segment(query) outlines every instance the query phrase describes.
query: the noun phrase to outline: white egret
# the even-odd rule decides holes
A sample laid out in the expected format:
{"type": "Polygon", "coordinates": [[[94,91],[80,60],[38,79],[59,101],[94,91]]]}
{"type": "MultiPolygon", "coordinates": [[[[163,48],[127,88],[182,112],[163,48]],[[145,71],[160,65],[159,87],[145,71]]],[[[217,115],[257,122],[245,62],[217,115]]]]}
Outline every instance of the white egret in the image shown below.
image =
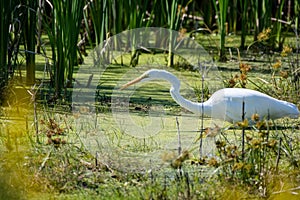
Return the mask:
{"type": "Polygon", "coordinates": [[[212,96],[206,101],[202,103],[193,102],[184,98],[180,95],[180,82],[175,75],[167,71],[163,70],[151,69],[142,74],[141,76],[129,82],[121,87],[121,90],[141,81],[147,81],[155,79],[161,79],[166,80],[171,83],[170,93],[172,97],[179,105],[192,112],[198,114],[202,114],[217,119],[225,120],[232,123],[242,121],[242,106],[244,101],[244,118],[250,120],[253,114],[257,114],[263,118],[276,119],[284,117],[297,118],[299,117],[299,111],[296,105],[292,103],[277,99],[257,91],[243,88],[227,88],[221,89],[212,94],[212,96]]]}

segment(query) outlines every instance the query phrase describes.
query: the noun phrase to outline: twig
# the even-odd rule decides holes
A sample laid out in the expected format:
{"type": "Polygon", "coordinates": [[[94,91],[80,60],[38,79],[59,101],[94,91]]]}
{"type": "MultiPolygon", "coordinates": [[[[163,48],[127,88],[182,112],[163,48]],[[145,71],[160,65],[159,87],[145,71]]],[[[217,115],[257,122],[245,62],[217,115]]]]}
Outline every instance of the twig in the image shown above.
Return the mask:
{"type": "Polygon", "coordinates": [[[179,126],[178,117],[176,117],[176,124],[177,128],[178,140],[178,155],[181,155],[181,149],[182,151],[181,143],[180,130],[179,126]]]}
{"type": "Polygon", "coordinates": [[[101,166],[101,167],[106,169],[108,171],[112,173],[115,171],[107,164],[107,163],[99,161],[99,154],[100,153],[96,152],[95,157],[95,166],[98,167],[96,166],[101,166]]]}
{"type": "Polygon", "coordinates": [[[30,132],[29,134],[29,129],[28,118],[29,117],[25,116],[25,121],[26,125],[25,123],[26,129],[26,133],[32,145],[33,143],[34,145],[34,142],[32,138],[30,132]]]}
{"type": "Polygon", "coordinates": [[[201,96],[201,104],[202,102],[201,109],[201,124],[200,141],[199,148],[200,154],[200,158],[202,157],[202,153],[203,139],[204,123],[204,104],[203,106],[204,98],[204,90],[203,92],[204,84],[204,70],[200,63],[199,62],[199,67],[200,65],[202,74],[201,76],[201,85],[202,89],[201,96]]]}
{"type": "MultiPolygon", "coordinates": [[[[245,127],[243,124],[242,129],[242,159],[244,162],[244,158],[245,148],[244,150],[245,146],[245,127]]],[[[245,116],[245,102],[243,98],[242,107],[242,121],[244,124],[245,116]]]]}
{"type": "Polygon", "coordinates": [[[32,86],[30,90],[27,90],[27,91],[31,96],[31,100],[33,103],[34,111],[33,109],[34,113],[34,120],[36,135],[36,142],[39,143],[39,137],[38,133],[39,135],[38,123],[37,108],[36,96],[37,92],[41,86],[42,84],[42,83],[37,87],[39,88],[35,89],[36,84],[32,86]]]}
{"type": "Polygon", "coordinates": [[[38,173],[36,175],[44,168],[46,163],[49,159],[52,152],[52,150],[51,148],[47,155],[44,159],[41,165],[38,170],[38,173]]]}
{"type": "Polygon", "coordinates": [[[279,19],[275,18],[271,18],[271,21],[279,22],[280,23],[288,25],[291,25],[292,21],[288,21],[290,22],[279,19]]]}
{"type": "Polygon", "coordinates": [[[298,187],[285,190],[274,192],[271,194],[278,194],[282,193],[287,192],[298,190],[300,190],[300,186],[298,186],[298,187]]]}
{"type": "Polygon", "coordinates": [[[187,171],[186,173],[185,171],[184,176],[185,174],[185,179],[187,187],[187,197],[185,198],[190,199],[191,198],[190,183],[190,179],[187,171]]]}
{"type": "Polygon", "coordinates": [[[267,126],[267,133],[266,142],[270,141],[269,140],[270,126],[269,128],[270,114],[269,110],[268,108],[267,123],[268,121],[267,126]]]}
{"type": "Polygon", "coordinates": [[[99,155],[97,151],[95,154],[95,166],[98,166],[99,162],[98,164],[98,159],[99,155]]]}
{"type": "Polygon", "coordinates": [[[39,0],[38,3],[37,15],[38,20],[37,27],[37,52],[40,53],[41,46],[42,46],[41,42],[42,28],[42,23],[43,17],[41,16],[45,13],[44,12],[43,8],[45,8],[44,2],[45,3],[43,0],[39,0]]]}
{"type": "Polygon", "coordinates": [[[278,171],[278,167],[280,158],[280,151],[282,142],[282,138],[280,136],[279,142],[277,154],[276,163],[276,168],[275,166],[276,172],[278,171]]]}
{"type": "Polygon", "coordinates": [[[93,78],[93,74],[92,73],[89,77],[86,87],[87,88],[89,88],[91,84],[93,78]]]}

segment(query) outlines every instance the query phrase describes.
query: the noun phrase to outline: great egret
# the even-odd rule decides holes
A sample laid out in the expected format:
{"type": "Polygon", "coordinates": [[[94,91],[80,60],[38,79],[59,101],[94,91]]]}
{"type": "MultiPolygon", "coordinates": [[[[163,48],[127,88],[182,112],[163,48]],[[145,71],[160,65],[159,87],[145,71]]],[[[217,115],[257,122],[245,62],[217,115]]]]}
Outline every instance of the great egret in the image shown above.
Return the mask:
{"type": "Polygon", "coordinates": [[[167,71],[163,70],[151,69],[142,74],[141,76],[127,83],[120,88],[122,90],[140,81],[147,81],[155,79],[164,79],[171,83],[170,93],[172,97],[179,105],[196,114],[202,114],[217,119],[225,120],[232,123],[242,121],[242,106],[244,101],[244,118],[250,120],[253,114],[257,114],[263,118],[276,119],[284,117],[298,118],[299,114],[299,111],[296,105],[292,103],[276,99],[260,92],[254,90],[241,88],[227,88],[221,89],[212,94],[212,96],[206,101],[202,103],[193,102],[184,98],[180,94],[180,82],[175,75],[167,71]]]}

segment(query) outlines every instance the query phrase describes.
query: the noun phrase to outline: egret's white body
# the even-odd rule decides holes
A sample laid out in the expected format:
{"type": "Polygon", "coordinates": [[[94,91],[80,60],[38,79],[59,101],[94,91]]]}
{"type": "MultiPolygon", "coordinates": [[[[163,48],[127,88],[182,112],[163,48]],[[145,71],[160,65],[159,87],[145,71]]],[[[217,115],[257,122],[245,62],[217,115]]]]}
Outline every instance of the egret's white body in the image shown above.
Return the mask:
{"type": "Polygon", "coordinates": [[[242,121],[243,103],[244,101],[244,118],[250,120],[253,114],[258,114],[262,118],[276,119],[284,117],[297,118],[299,117],[299,111],[296,105],[292,103],[276,99],[260,92],[253,90],[241,88],[227,88],[221,89],[212,94],[212,96],[206,101],[202,103],[193,102],[184,98],[180,95],[180,81],[169,71],[152,69],[147,71],[139,77],[121,87],[121,90],[140,81],[144,81],[156,79],[163,79],[169,81],[171,84],[170,93],[172,97],[179,105],[192,112],[201,115],[202,113],[207,116],[217,119],[225,120],[232,123],[242,121]]]}

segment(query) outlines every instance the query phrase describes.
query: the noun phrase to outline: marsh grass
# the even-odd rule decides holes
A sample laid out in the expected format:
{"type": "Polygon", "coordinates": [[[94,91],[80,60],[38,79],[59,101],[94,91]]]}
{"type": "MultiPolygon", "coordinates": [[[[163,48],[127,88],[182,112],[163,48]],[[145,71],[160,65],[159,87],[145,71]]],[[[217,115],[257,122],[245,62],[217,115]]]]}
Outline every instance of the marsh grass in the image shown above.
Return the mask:
{"type": "MultiPolygon", "coordinates": [[[[298,127],[288,119],[280,122],[273,122],[268,127],[268,121],[258,120],[256,125],[246,129],[245,153],[242,158],[241,147],[241,127],[236,127],[232,129],[223,129],[216,139],[216,154],[212,157],[205,157],[199,161],[197,154],[191,152],[190,158],[182,162],[180,170],[172,167],[169,161],[159,170],[155,170],[154,162],[148,171],[139,171],[128,169],[124,174],[125,160],[113,160],[120,163],[115,166],[111,160],[90,153],[77,136],[70,131],[63,136],[67,143],[61,145],[47,144],[47,133],[49,129],[49,125],[40,131],[44,134],[44,142],[39,145],[34,145],[36,150],[30,154],[27,160],[29,168],[35,175],[35,184],[43,186],[45,191],[59,191],[61,195],[56,194],[58,198],[70,198],[75,197],[79,199],[104,197],[121,199],[138,198],[146,199],[151,198],[167,199],[172,198],[192,199],[207,198],[211,199],[232,198],[253,198],[260,197],[265,198],[289,195],[289,189],[297,188],[299,181],[296,175],[292,179],[292,174],[297,173],[299,160],[299,138],[296,133],[298,127]]],[[[160,146],[155,139],[139,140],[123,133],[117,128],[112,129],[108,119],[105,123],[109,126],[101,128],[109,138],[111,145],[129,151],[144,153],[150,152],[160,146]]],[[[73,119],[69,116],[54,113],[43,117],[47,120],[54,119],[60,128],[65,128],[72,124],[73,119]]],[[[81,128],[92,130],[93,124],[87,124],[81,128]]],[[[144,116],[136,113],[136,118],[142,120],[144,116]]],[[[171,156],[171,160],[176,158],[177,149],[174,149],[175,156],[171,156]]],[[[175,129],[173,133],[169,136],[176,138],[175,129]]],[[[100,115],[100,119],[105,117],[100,115]]]]}
{"type": "Polygon", "coordinates": [[[278,98],[285,99],[292,102],[297,103],[299,94],[299,81],[298,76],[299,66],[298,53],[293,53],[293,48],[298,48],[292,45],[285,45],[282,50],[278,52],[274,52],[266,55],[268,70],[267,77],[262,75],[254,79],[249,77],[249,82],[253,85],[255,89],[262,91],[267,94],[277,96],[278,98]],[[272,76],[268,76],[269,74],[272,76]]]}
{"type": "MultiPolygon", "coordinates": [[[[239,198],[248,198],[256,196],[267,198],[276,196],[274,190],[278,189],[278,179],[290,169],[295,170],[299,170],[298,166],[297,155],[298,148],[290,143],[294,140],[297,147],[298,140],[298,136],[294,134],[298,131],[293,128],[294,125],[289,122],[283,122],[283,128],[274,122],[270,124],[264,120],[257,120],[257,124],[250,127],[245,130],[245,149],[243,152],[242,147],[241,128],[246,124],[242,123],[238,125],[241,127],[232,132],[223,130],[219,136],[218,135],[215,141],[216,153],[214,157],[204,157],[199,160],[195,159],[192,160],[192,164],[208,166],[215,168],[214,174],[216,179],[222,183],[224,187],[224,196],[228,195],[233,197],[237,194],[239,198]],[[240,188],[246,188],[248,194],[242,192],[240,188]],[[227,192],[228,187],[232,189],[229,195],[227,192]]],[[[286,181],[283,179],[281,184],[286,181]]],[[[299,182],[297,179],[293,181],[299,182]]]]}
{"type": "MultiPolygon", "coordinates": [[[[7,165],[15,175],[8,174],[12,182],[3,182],[3,188],[10,184],[13,194],[16,188],[24,195],[46,199],[50,196],[59,199],[75,198],[80,199],[126,199],[130,198],[153,199],[184,199],[273,198],[291,196],[291,192],[296,193],[299,185],[298,169],[299,161],[299,122],[286,119],[274,122],[268,127],[262,127],[266,124],[262,119],[260,124],[245,129],[245,153],[242,159],[241,150],[241,135],[242,127],[224,128],[215,140],[218,144],[210,143],[213,147],[215,154],[211,154],[207,157],[199,158],[198,147],[199,129],[192,129],[196,123],[199,127],[199,119],[183,110],[174,103],[169,94],[169,87],[156,82],[150,83],[137,89],[131,99],[130,113],[139,126],[146,127],[149,122],[147,110],[136,110],[137,107],[144,108],[150,105],[154,107],[163,103],[167,120],[162,133],[146,139],[137,138],[125,133],[114,123],[110,113],[110,98],[117,81],[128,68],[115,64],[108,68],[103,75],[97,91],[99,96],[99,109],[96,115],[97,121],[90,117],[89,108],[84,107],[77,113],[70,114],[68,105],[60,104],[49,106],[43,104],[39,109],[40,143],[36,143],[31,134],[34,127],[28,121],[28,135],[21,134],[11,138],[9,143],[5,133],[6,120],[13,116],[8,114],[6,118],[1,120],[1,143],[3,152],[9,153],[12,146],[14,150],[17,144],[22,147],[21,138],[30,141],[26,152],[19,154],[18,160],[12,153],[9,160],[3,155],[3,163],[9,161],[13,163],[20,162],[18,171],[7,165]],[[84,143],[83,139],[78,133],[88,133],[89,139],[93,137],[104,140],[96,134],[99,130],[107,137],[110,145],[105,147],[113,148],[113,153],[121,153],[119,157],[104,157],[99,153],[92,153],[90,147],[84,143]],[[177,130],[174,115],[188,119],[180,122],[180,131],[183,150],[190,152],[190,158],[180,161],[180,168],[175,168],[170,164],[178,159],[176,134],[177,130]],[[30,182],[14,186],[20,170],[23,176],[27,176],[30,182]],[[74,126],[76,119],[81,118],[85,119],[79,127],[74,126]],[[170,148],[166,150],[162,143],[172,139],[170,148]],[[163,155],[173,155],[166,161],[162,160],[163,155]],[[146,168],[141,164],[147,157],[146,168]],[[148,97],[152,97],[152,102],[147,104],[148,97]],[[134,158],[119,159],[126,156],[134,158]],[[156,162],[163,163],[157,166],[156,162]]],[[[181,70],[181,80],[185,77],[187,83],[183,88],[189,98],[196,98],[205,90],[207,97],[213,92],[199,86],[200,77],[198,73],[181,70]],[[185,89],[193,85],[196,95],[192,96],[185,89]]],[[[247,73],[248,77],[246,87],[256,87],[250,80],[255,80],[254,77],[263,74],[262,78],[272,84],[272,80],[278,72],[272,78],[273,70],[271,62],[266,66],[262,66],[264,71],[257,70],[251,62],[251,70],[247,73]]],[[[229,79],[231,74],[241,74],[240,63],[232,61],[229,66],[233,71],[225,71],[224,79],[229,79]]],[[[140,64],[149,64],[150,60],[157,63],[166,62],[162,53],[156,61],[153,57],[147,60],[148,55],[144,54],[140,58],[140,64]]],[[[209,119],[204,119],[204,127],[209,127],[209,119]]],[[[124,57],[125,64],[130,62],[130,55],[124,57]]],[[[15,102],[20,98],[14,97],[15,102]]],[[[5,175],[4,180],[8,179],[5,175]]]]}
{"type": "MultiPolygon", "coordinates": [[[[172,168],[170,162],[166,162],[160,170],[151,169],[145,171],[123,172],[126,162],[116,160],[113,162],[122,162],[116,165],[100,156],[90,153],[83,144],[79,137],[73,132],[73,118],[67,114],[57,114],[58,107],[54,113],[40,114],[40,125],[41,143],[37,145],[34,141],[25,154],[20,154],[16,157],[10,157],[10,162],[15,163],[16,159],[20,163],[23,175],[28,177],[32,181],[17,186],[9,173],[12,189],[12,194],[17,195],[14,191],[17,187],[21,194],[33,197],[38,194],[40,199],[47,198],[47,193],[59,199],[71,198],[84,199],[113,198],[121,199],[138,198],[146,199],[150,198],[169,199],[177,198],[188,199],[200,199],[245,198],[286,196],[291,195],[289,189],[298,188],[299,179],[294,174],[298,172],[299,156],[299,138],[297,134],[297,127],[289,120],[283,121],[279,124],[275,123],[268,129],[256,126],[246,129],[246,142],[244,162],[241,158],[240,127],[223,131],[221,135],[217,136],[217,151],[216,157],[207,157],[199,164],[197,154],[192,153],[192,157],[182,162],[180,170],[172,168]],[[62,144],[47,143],[48,139],[47,134],[50,130],[60,132],[59,129],[64,129],[64,134],[57,136],[63,138],[66,142],[62,144]],[[48,125],[54,121],[56,125],[48,125]],[[219,146],[222,142],[225,146],[219,146]],[[280,156],[278,161],[278,151],[280,156]]],[[[128,151],[136,151],[142,153],[146,153],[160,147],[156,140],[137,140],[123,133],[117,128],[112,129],[109,119],[104,114],[99,115],[100,123],[104,123],[105,117],[107,126],[102,128],[110,139],[111,144],[124,148],[128,151]]],[[[169,137],[177,138],[174,118],[170,117],[174,122],[174,131],[169,133],[169,137]]],[[[94,124],[86,125],[81,128],[93,130],[94,124]]],[[[144,116],[137,112],[137,119],[143,120],[144,116]]],[[[7,166],[14,173],[21,172],[13,168],[7,166]]],[[[153,160],[162,158],[158,155],[154,155],[153,160]]],[[[176,144],[174,150],[175,156],[171,159],[176,159],[176,144]]],[[[3,161],[7,161],[6,157],[2,157],[3,161]]],[[[183,126],[179,126],[182,133],[183,126]]]]}
{"type": "MultiPolygon", "coordinates": [[[[43,104],[38,104],[36,109],[31,108],[35,102],[31,101],[26,88],[21,88],[19,84],[6,86],[5,107],[0,107],[0,199],[201,199],[218,199],[299,198],[299,157],[300,153],[299,120],[284,119],[272,122],[260,118],[255,125],[248,127],[245,121],[232,128],[221,128],[219,134],[205,139],[214,151],[203,157],[199,157],[198,149],[199,135],[199,118],[187,112],[174,103],[169,94],[169,87],[156,82],[141,87],[131,96],[130,109],[131,118],[141,129],[140,133],[145,133],[150,122],[148,111],[160,105],[157,109],[166,110],[165,124],[159,115],[155,115],[163,131],[145,138],[140,138],[127,133],[115,123],[110,113],[112,91],[123,73],[129,70],[128,66],[148,65],[153,63],[167,65],[173,52],[166,54],[155,51],[155,55],[147,53],[137,54],[133,50],[114,62],[103,75],[96,91],[96,105],[88,105],[81,107],[78,112],[70,113],[71,109],[66,99],[56,102],[50,101],[49,94],[53,91],[45,84],[43,90],[45,96],[37,89],[43,97],[43,104]],[[84,141],[83,135],[87,136],[87,140],[98,140],[98,153],[84,141]],[[178,144],[176,132],[180,132],[182,154],[178,155],[178,144]],[[178,117],[180,125],[176,127],[175,116],[178,117]],[[245,142],[242,146],[242,131],[245,135],[245,142]],[[92,107],[96,106],[96,113],[91,113],[92,107]],[[137,56],[138,63],[130,62],[137,56]],[[33,121],[36,116],[39,129],[33,121]]],[[[229,63],[218,63],[224,76],[225,83],[238,74],[232,87],[242,87],[253,88],[283,99],[293,101],[299,105],[299,75],[298,44],[292,39],[287,47],[277,52],[269,51],[272,45],[289,40],[281,35],[282,24],[275,22],[275,27],[271,35],[251,47],[251,52],[241,52],[242,60],[235,53],[240,43],[239,39],[224,34],[227,11],[225,0],[219,2],[221,39],[211,31],[204,41],[200,36],[201,43],[208,47],[215,58],[219,49],[214,47],[219,41],[226,42],[225,52],[231,52],[229,63]],[[242,63],[251,65],[251,70],[246,73],[239,67],[242,63]]],[[[109,38],[111,26],[114,33],[122,32],[123,26],[133,28],[147,26],[153,22],[163,27],[168,21],[168,27],[177,30],[182,25],[180,12],[185,12],[182,4],[175,1],[163,2],[161,7],[158,1],[154,1],[153,9],[144,21],[148,6],[133,6],[129,3],[141,5],[142,1],[128,1],[102,1],[91,1],[86,11],[86,25],[90,13],[92,16],[97,36],[96,42],[109,38]],[[124,13],[124,26],[122,17],[124,13]]],[[[68,16],[64,15],[64,6],[61,2],[53,1],[56,24],[46,20],[45,26],[50,24],[48,31],[50,42],[58,87],[65,87],[71,81],[77,54],[75,47],[82,13],[83,1],[66,1],[67,7],[71,8],[68,16]],[[69,27],[63,27],[67,20],[69,27]]],[[[184,97],[201,100],[208,98],[214,90],[204,84],[204,88],[198,85],[201,79],[199,72],[190,72],[191,66],[183,59],[174,56],[173,65],[188,82],[183,88],[184,97]],[[195,92],[187,90],[191,85],[195,92]]],[[[13,52],[6,58],[7,42],[1,43],[1,89],[9,80],[7,64],[13,64],[11,71],[22,65],[23,60],[18,60],[19,38],[18,20],[10,22],[15,28],[12,36],[13,52]]],[[[243,16],[245,22],[248,16],[257,19],[265,20],[267,18],[253,17],[260,14],[258,7],[262,5],[268,12],[261,12],[271,16],[271,5],[266,1],[256,1],[251,10],[251,15],[245,16],[250,2],[245,0],[243,16]]],[[[9,15],[1,19],[1,39],[7,41],[9,28],[9,15]]],[[[53,71],[48,69],[42,64],[38,65],[37,76],[43,80],[46,71],[51,73],[47,78],[54,80],[53,71]]],[[[260,21],[261,26],[257,26],[248,18],[250,24],[242,23],[247,27],[255,28],[257,37],[262,28],[267,28],[267,22],[260,21]]],[[[16,6],[3,1],[1,9],[4,13],[9,13],[16,6]]],[[[204,130],[212,130],[209,119],[204,118],[204,130]]],[[[280,1],[280,7],[276,15],[279,20],[284,1],[280,1]]],[[[25,70],[21,67],[19,71],[20,83],[25,70]]],[[[181,29],[180,35],[185,36],[185,29],[181,29]]],[[[298,13],[296,0],[294,11],[298,13]]],[[[135,70],[134,76],[142,72],[135,70]]],[[[250,45],[249,36],[245,42],[250,45]]],[[[242,34],[246,37],[247,29],[242,34]]],[[[30,50],[34,45],[32,39],[30,50]]],[[[213,85],[216,83],[206,79],[213,85]]],[[[34,34],[34,29],[29,30],[34,34]]],[[[85,79],[89,77],[79,77],[85,79]]]]}

